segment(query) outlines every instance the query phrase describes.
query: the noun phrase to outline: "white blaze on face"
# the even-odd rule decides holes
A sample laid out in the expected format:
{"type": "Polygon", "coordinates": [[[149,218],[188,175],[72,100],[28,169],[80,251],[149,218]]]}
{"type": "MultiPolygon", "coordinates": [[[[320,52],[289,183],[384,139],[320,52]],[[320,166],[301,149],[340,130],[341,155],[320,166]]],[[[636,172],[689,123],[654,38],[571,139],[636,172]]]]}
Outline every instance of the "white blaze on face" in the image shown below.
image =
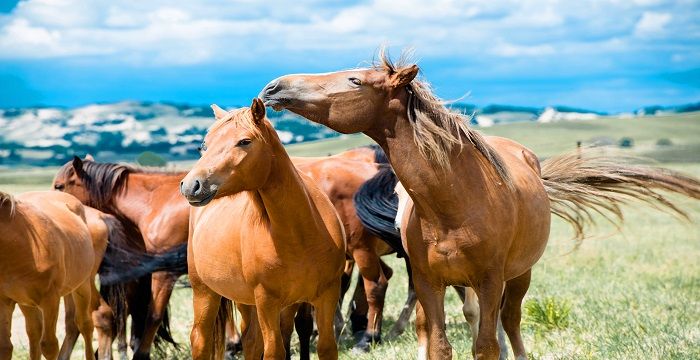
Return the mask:
{"type": "Polygon", "coordinates": [[[401,230],[401,221],[407,204],[409,199],[409,195],[401,183],[397,182],[395,189],[395,193],[397,194],[399,200],[396,218],[395,219],[395,228],[401,230]]]}

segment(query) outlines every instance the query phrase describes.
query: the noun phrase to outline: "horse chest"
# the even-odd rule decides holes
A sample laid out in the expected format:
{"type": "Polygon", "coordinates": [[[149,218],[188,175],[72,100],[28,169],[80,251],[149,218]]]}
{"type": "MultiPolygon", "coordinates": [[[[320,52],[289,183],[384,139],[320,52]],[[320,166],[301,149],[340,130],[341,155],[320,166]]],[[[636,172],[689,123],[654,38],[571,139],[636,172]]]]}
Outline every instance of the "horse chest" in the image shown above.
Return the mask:
{"type": "Polygon", "coordinates": [[[226,239],[218,237],[207,231],[202,231],[193,233],[192,250],[192,260],[198,277],[211,289],[220,294],[232,299],[245,302],[252,299],[252,290],[246,281],[242,264],[240,248],[234,241],[226,241],[226,239]]]}

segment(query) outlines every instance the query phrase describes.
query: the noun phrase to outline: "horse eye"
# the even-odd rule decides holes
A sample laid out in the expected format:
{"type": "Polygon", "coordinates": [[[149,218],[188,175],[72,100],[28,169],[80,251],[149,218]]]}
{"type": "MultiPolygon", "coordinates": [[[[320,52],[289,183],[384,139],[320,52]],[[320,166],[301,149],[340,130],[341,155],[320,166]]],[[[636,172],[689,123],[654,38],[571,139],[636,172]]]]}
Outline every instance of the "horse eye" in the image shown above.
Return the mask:
{"type": "Polygon", "coordinates": [[[207,150],[206,144],[204,143],[202,143],[197,149],[200,153],[203,152],[207,150]]]}
{"type": "Polygon", "coordinates": [[[55,184],[54,188],[56,189],[54,190],[62,191],[65,187],[65,185],[63,184],[55,184]]]}
{"type": "Polygon", "coordinates": [[[348,81],[350,81],[354,84],[358,86],[360,86],[362,84],[361,80],[357,79],[359,78],[352,77],[348,79],[350,80],[348,81]]]}
{"type": "Polygon", "coordinates": [[[236,145],[237,146],[246,146],[252,143],[252,140],[247,138],[239,141],[238,142],[236,145]]]}

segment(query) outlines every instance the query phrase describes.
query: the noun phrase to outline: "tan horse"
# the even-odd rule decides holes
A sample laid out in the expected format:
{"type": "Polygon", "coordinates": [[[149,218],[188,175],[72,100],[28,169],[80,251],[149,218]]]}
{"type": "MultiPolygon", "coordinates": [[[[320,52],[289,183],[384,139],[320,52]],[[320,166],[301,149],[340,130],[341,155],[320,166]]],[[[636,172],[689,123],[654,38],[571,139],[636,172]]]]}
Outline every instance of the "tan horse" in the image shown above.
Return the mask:
{"type": "MultiPolygon", "coordinates": [[[[101,285],[105,297],[97,290],[94,279],[91,283],[92,317],[94,326],[97,331],[98,347],[98,360],[107,360],[112,359],[112,344],[115,334],[119,331],[124,330],[126,319],[117,319],[112,309],[114,307],[126,307],[126,303],[116,303],[126,301],[122,293],[128,290],[122,285],[101,285]]],[[[95,257],[95,263],[92,270],[92,279],[97,274],[109,244],[112,249],[121,249],[127,241],[127,233],[120,221],[113,216],[85,205],[85,216],[92,240],[95,257]]],[[[79,334],[79,330],[75,312],[75,304],[71,296],[64,296],[65,312],[65,336],[59,354],[59,359],[69,359],[79,334]]]]}
{"type": "Polygon", "coordinates": [[[0,359],[11,359],[13,349],[10,339],[11,321],[14,307],[17,303],[24,314],[29,342],[29,359],[39,359],[43,353],[45,358],[52,360],[58,357],[59,351],[56,328],[61,296],[70,295],[75,303],[77,326],[85,342],[86,359],[94,359],[92,346],[93,324],[91,318],[91,292],[93,285],[95,262],[95,253],[89,231],[86,224],[84,207],[74,196],[52,191],[48,192],[27,192],[16,197],[0,192],[0,359]]]}
{"type": "Polygon", "coordinates": [[[383,54],[377,67],[314,75],[287,75],[270,82],[260,94],[266,105],[279,109],[284,108],[343,133],[363,132],[377,142],[385,151],[400,181],[407,189],[414,205],[404,214],[402,233],[411,263],[418,300],[417,321],[420,355],[435,359],[449,359],[453,354],[445,333],[444,298],[446,285],[471,286],[478,294],[480,319],[474,355],[479,359],[497,359],[500,353],[495,331],[500,307],[500,317],[517,359],[527,358],[520,332],[521,303],[530,283],[531,269],[543,253],[549,236],[551,211],[563,217],[580,230],[590,211],[619,214],[619,203],[636,197],[675,210],[674,205],[655,191],[661,189],[700,198],[700,184],[697,180],[670,172],[625,165],[615,161],[599,161],[577,156],[552,160],[540,170],[539,160],[530,150],[508,139],[484,136],[468,127],[464,116],[448,111],[425,82],[415,79],[419,69],[416,64],[394,65],[383,54]]]}
{"type": "MultiPolygon", "coordinates": [[[[202,157],[182,181],[181,192],[193,206],[209,206],[192,209],[188,253],[189,274],[194,294],[194,321],[191,337],[192,355],[196,360],[223,356],[222,342],[223,328],[216,337],[212,332],[217,315],[226,309],[220,306],[223,297],[244,304],[255,305],[264,340],[264,358],[269,359],[284,359],[285,353],[280,327],[280,313],[286,307],[299,302],[310,302],[315,308],[319,334],[317,349],[321,359],[337,359],[337,349],[333,328],[333,320],[338,300],[345,258],[345,239],[341,222],[326,195],[307,177],[298,173],[288,156],[275,131],[265,116],[265,107],[259,99],[254,99],[250,109],[242,109],[228,113],[215,106],[216,122],[207,134],[202,157]]],[[[248,347],[244,345],[245,358],[257,358],[248,347]]]]}

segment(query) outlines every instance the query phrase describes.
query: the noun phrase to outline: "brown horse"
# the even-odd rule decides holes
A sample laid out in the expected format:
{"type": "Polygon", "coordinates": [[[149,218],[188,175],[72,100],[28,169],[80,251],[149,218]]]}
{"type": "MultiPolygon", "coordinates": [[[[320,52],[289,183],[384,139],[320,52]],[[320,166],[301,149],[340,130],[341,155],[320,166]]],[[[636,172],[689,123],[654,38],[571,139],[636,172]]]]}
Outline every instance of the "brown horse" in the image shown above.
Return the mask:
{"type": "Polygon", "coordinates": [[[29,192],[13,197],[0,191],[0,359],[11,359],[13,349],[10,337],[12,313],[17,303],[25,317],[27,333],[29,340],[29,359],[39,359],[42,354],[48,359],[56,359],[59,354],[58,341],[55,334],[61,296],[70,295],[75,305],[75,320],[85,342],[86,359],[94,359],[92,346],[93,326],[91,318],[91,291],[94,286],[95,252],[86,222],[84,206],[71,195],[51,191],[47,192],[29,192]]]}
{"type": "MultiPolygon", "coordinates": [[[[284,359],[285,353],[280,326],[280,314],[284,308],[299,302],[311,303],[315,308],[319,334],[317,349],[321,359],[337,359],[337,348],[333,328],[333,320],[340,292],[340,281],[345,259],[345,237],[342,224],[328,197],[307,177],[297,172],[272,126],[265,116],[265,107],[260,99],[255,99],[250,107],[228,113],[213,105],[217,120],[205,137],[206,151],[181,183],[181,192],[193,206],[208,206],[192,209],[188,255],[189,274],[194,294],[194,322],[191,336],[192,354],[195,360],[222,356],[223,323],[217,334],[212,333],[218,313],[226,313],[227,306],[220,306],[224,297],[242,304],[255,305],[264,341],[264,358],[269,359],[284,359]]],[[[244,343],[245,358],[258,358],[244,343]]]]}
{"type": "Polygon", "coordinates": [[[671,172],[589,159],[577,156],[554,159],[540,169],[539,160],[530,150],[508,139],[484,136],[468,127],[465,116],[449,111],[424,82],[416,79],[419,69],[415,64],[395,65],[384,55],[376,67],[314,75],[287,75],[270,82],[260,94],[266,104],[276,109],[284,108],[343,133],[364,132],[384,149],[399,179],[413,200],[413,206],[406,211],[402,223],[402,234],[411,263],[418,300],[417,321],[420,353],[434,359],[451,359],[452,351],[445,334],[444,297],[446,285],[470,286],[478,293],[480,320],[474,355],[480,359],[497,359],[500,353],[495,331],[500,307],[500,317],[517,358],[522,359],[527,356],[520,334],[521,303],[530,283],[531,268],[541,256],[548,240],[551,212],[564,217],[580,230],[590,211],[619,214],[619,205],[624,199],[637,198],[663,206],[672,211],[678,210],[655,190],[668,190],[700,199],[700,184],[697,180],[671,172]]]}
{"type": "MultiPolygon", "coordinates": [[[[72,162],[65,164],[57,174],[53,183],[54,188],[74,195],[84,204],[115,216],[125,225],[130,233],[135,233],[142,237],[145,251],[150,254],[164,253],[176,249],[181,251],[183,260],[186,249],[189,209],[187,202],[178,195],[179,182],[186,173],[149,171],[137,169],[124,165],[93,162],[91,158],[83,160],[75,156],[72,162]]],[[[176,267],[166,271],[156,271],[151,274],[143,268],[139,274],[121,274],[125,278],[136,278],[141,275],[151,276],[151,290],[145,293],[151,294],[151,299],[135,299],[149,302],[147,313],[140,316],[132,322],[132,347],[134,351],[134,359],[147,359],[156,336],[160,339],[175,344],[169,332],[167,306],[177,278],[186,272],[186,264],[183,263],[180,269],[176,267]]],[[[129,311],[138,311],[135,306],[131,306],[129,311]]]]}

